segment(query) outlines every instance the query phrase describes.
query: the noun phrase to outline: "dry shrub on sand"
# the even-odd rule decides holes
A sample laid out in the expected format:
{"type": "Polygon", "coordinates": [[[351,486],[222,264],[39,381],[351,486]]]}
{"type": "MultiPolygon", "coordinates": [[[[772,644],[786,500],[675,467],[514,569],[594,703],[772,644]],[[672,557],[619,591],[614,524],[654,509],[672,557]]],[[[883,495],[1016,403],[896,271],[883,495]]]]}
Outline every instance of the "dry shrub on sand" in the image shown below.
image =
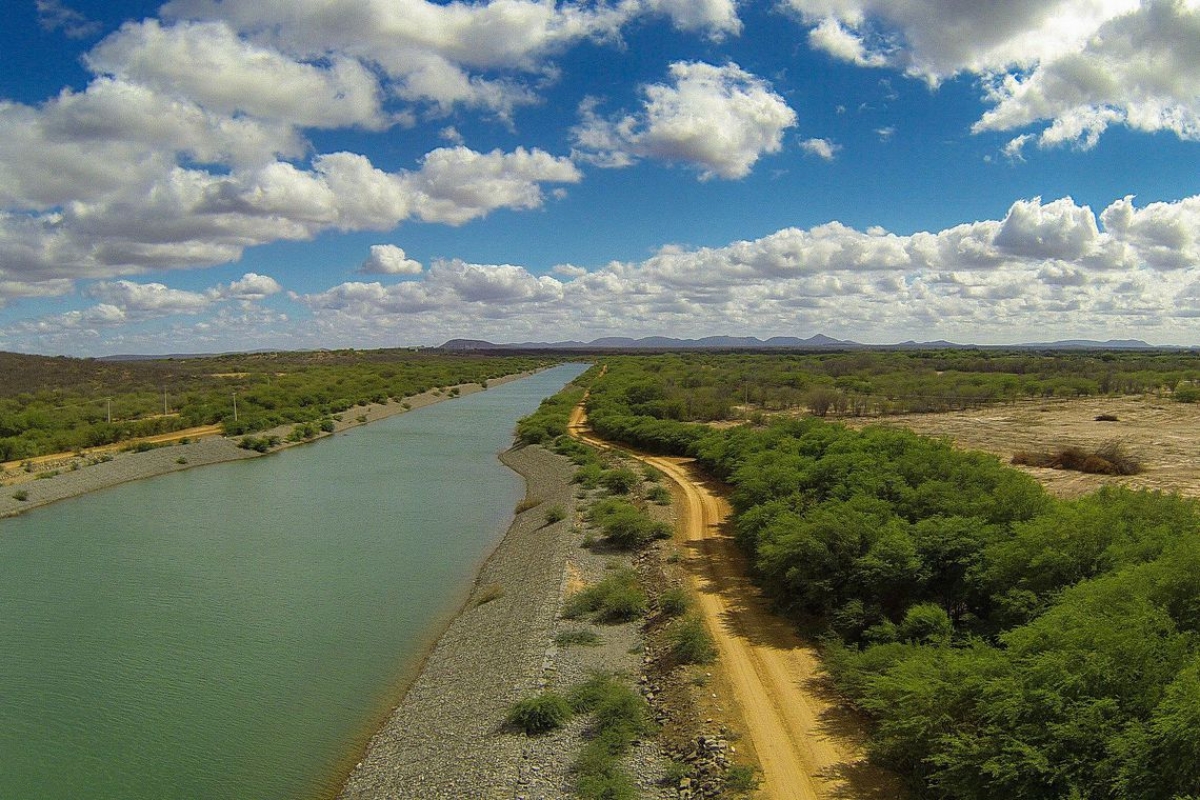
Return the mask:
{"type": "Polygon", "coordinates": [[[1037,451],[1019,451],[1013,455],[1010,463],[1029,466],[1079,471],[1090,474],[1121,475],[1131,475],[1140,473],[1142,469],[1141,461],[1126,451],[1122,443],[1118,441],[1110,441],[1102,445],[1093,452],[1089,452],[1077,446],[1067,446],[1051,452],[1037,451]]]}

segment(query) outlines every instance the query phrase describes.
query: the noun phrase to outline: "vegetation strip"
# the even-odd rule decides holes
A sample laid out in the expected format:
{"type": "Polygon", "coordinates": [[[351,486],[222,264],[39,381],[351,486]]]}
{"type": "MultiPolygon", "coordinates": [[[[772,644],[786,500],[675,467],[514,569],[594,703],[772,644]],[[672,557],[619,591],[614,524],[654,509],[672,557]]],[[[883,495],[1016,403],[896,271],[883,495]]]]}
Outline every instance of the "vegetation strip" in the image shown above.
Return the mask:
{"type": "MultiPolygon", "coordinates": [[[[591,423],[604,435],[660,452],[693,454],[713,474],[733,484],[738,536],[768,593],[798,623],[829,636],[826,661],[842,692],[873,719],[872,758],[902,774],[924,798],[1175,798],[1200,793],[1200,514],[1194,502],[1171,496],[1109,488],[1073,501],[1054,501],[1032,479],[986,457],[900,431],[867,428],[860,433],[817,420],[784,420],[721,431],[667,417],[689,408],[676,357],[612,360],[607,375],[594,386],[588,402],[591,423]]],[[[771,373],[761,372],[756,384],[768,383],[771,373]]]]}
{"type": "Polygon", "coordinates": [[[52,453],[74,451],[201,426],[219,425],[225,435],[244,435],[287,424],[301,426],[293,433],[302,438],[334,416],[349,413],[357,406],[394,402],[432,390],[451,392],[456,384],[484,384],[502,376],[536,369],[562,359],[521,355],[455,355],[407,350],[340,351],[269,353],[161,359],[103,361],[0,353],[0,374],[6,377],[0,388],[0,462],[18,461],[52,453]]]}

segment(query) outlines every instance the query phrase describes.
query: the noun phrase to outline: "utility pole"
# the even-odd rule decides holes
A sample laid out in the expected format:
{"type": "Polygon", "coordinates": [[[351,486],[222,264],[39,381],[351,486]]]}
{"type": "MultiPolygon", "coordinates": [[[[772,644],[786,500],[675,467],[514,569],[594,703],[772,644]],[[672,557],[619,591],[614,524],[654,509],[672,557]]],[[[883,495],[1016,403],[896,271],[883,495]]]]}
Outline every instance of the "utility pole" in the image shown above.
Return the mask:
{"type": "Polygon", "coordinates": [[[163,391],[163,413],[165,417],[168,413],[168,407],[167,394],[164,386],[163,391]]]}
{"type": "Polygon", "coordinates": [[[238,420],[238,417],[236,399],[236,392],[232,392],[233,402],[233,408],[234,418],[235,424],[238,420]]]}
{"type": "Polygon", "coordinates": [[[111,398],[106,398],[107,404],[107,423],[110,424],[112,423],[111,407],[111,398]]]}

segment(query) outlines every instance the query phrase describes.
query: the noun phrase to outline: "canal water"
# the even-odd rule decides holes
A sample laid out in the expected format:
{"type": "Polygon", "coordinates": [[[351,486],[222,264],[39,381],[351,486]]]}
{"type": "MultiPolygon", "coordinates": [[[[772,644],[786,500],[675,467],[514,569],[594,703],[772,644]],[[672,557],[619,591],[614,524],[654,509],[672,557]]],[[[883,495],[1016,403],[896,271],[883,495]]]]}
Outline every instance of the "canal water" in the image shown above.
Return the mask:
{"type": "Polygon", "coordinates": [[[511,441],[515,422],[585,369],[571,364],[465,397],[444,402],[270,457],[218,465],[126,484],[0,522],[0,800],[292,800],[330,796],[347,765],[445,622],[463,601],[479,565],[502,535],[523,490],[522,481],[495,458],[511,441]]]}

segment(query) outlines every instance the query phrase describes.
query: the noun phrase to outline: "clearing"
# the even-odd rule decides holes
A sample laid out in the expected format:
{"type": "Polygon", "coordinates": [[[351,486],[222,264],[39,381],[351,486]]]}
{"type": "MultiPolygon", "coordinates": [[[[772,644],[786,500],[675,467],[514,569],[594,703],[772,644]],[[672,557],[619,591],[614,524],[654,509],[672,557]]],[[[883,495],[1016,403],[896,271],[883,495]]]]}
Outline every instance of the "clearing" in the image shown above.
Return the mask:
{"type": "Polygon", "coordinates": [[[1131,476],[1090,475],[1072,471],[1029,467],[1017,467],[1031,474],[1058,497],[1075,497],[1109,484],[1179,493],[1186,496],[1200,497],[1200,404],[1186,404],[1153,395],[1141,396],[1019,402],[970,411],[915,414],[886,418],[843,420],[850,427],[874,425],[903,427],[924,435],[949,438],[957,447],[991,452],[1007,464],[1017,451],[1049,451],[1072,445],[1091,450],[1109,441],[1119,441],[1125,450],[1142,462],[1144,472],[1131,476]],[[1118,421],[1097,421],[1099,415],[1115,416],[1118,421]]]}

